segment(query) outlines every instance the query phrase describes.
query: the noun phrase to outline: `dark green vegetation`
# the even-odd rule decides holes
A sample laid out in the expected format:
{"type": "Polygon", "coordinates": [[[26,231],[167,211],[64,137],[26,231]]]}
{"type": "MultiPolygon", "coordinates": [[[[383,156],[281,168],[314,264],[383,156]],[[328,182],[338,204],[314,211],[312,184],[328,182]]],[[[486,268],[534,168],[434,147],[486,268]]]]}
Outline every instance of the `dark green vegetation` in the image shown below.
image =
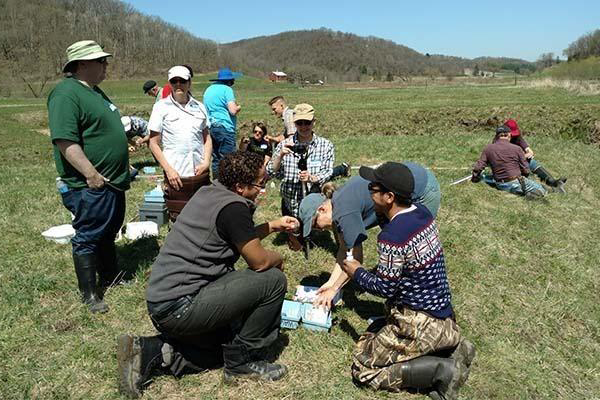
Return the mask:
{"type": "MultiPolygon", "coordinates": [[[[310,101],[317,111],[317,131],[335,142],[337,162],[346,161],[354,165],[406,159],[432,166],[442,185],[443,199],[438,222],[446,254],[455,310],[464,334],[476,344],[478,352],[469,381],[461,393],[464,399],[577,399],[597,397],[600,392],[600,320],[598,262],[600,258],[600,184],[598,147],[583,140],[600,112],[600,96],[576,96],[566,91],[515,87],[439,87],[367,90],[354,90],[264,85],[257,80],[241,79],[235,86],[242,109],[240,134],[250,134],[250,120],[265,120],[271,129],[281,129],[280,121],[269,115],[267,99],[283,93],[291,104],[310,101]],[[491,126],[507,117],[517,117],[540,161],[552,172],[569,177],[566,195],[550,195],[546,201],[532,202],[469,182],[451,187],[448,183],[464,176],[494,132],[491,126]]],[[[69,215],[61,204],[54,185],[55,171],[48,136],[44,100],[0,99],[0,157],[0,229],[3,233],[0,271],[0,399],[118,399],[115,346],[120,333],[154,334],[143,300],[147,274],[167,230],[163,228],[161,238],[118,242],[119,257],[133,276],[132,284],[112,289],[107,295],[110,313],[91,316],[79,302],[69,247],[45,241],[39,233],[51,226],[69,222],[69,215]]],[[[348,368],[355,338],[367,327],[367,317],[383,312],[380,299],[348,289],[344,294],[345,305],[335,311],[336,322],[330,334],[315,334],[303,330],[283,332],[281,361],[290,367],[290,377],[273,384],[246,383],[232,388],[222,386],[220,370],[176,379],[162,376],[147,389],[144,399],[245,399],[425,399],[417,395],[376,393],[353,386],[348,368]]],[[[322,233],[309,261],[288,250],[283,239],[272,235],[264,243],[284,255],[290,296],[298,283],[324,282],[332,264],[332,238],[322,233]]],[[[106,82],[101,85],[125,114],[134,112],[147,116],[153,100],[140,94],[141,82],[106,82]]],[[[256,223],[279,216],[278,190],[269,188],[255,215],[256,223]]],[[[154,184],[139,179],[128,193],[127,220],[135,217],[143,195],[154,184]]],[[[375,229],[366,245],[366,265],[375,265],[375,229]]],[[[135,152],[133,163],[152,162],[148,150],[135,152]]],[[[200,96],[204,85],[199,77],[192,89],[200,96]]]]}

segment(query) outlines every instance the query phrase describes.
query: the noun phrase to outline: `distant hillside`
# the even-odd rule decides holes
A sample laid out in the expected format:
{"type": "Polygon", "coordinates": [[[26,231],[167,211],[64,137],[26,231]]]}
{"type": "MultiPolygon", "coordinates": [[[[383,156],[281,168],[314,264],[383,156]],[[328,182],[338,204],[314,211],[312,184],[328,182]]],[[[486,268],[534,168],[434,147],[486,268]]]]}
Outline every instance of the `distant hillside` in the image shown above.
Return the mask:
{"type": "MultiPolygon", "coordinates": [[[[301,76],[308,79],[324,79],[354,81],[364,79],[372,79],[381,80],[407,77],[413,75],[461,75],[465,67],[474,67],[477,61],[451,56],[422,54],[412,49],[388,40],[372,37],[362,37],[349,33],[336,32],[325,28],[315,30],[291,31],[269,36],[263,36],[234,42],[223,46],[239,67],[265,74],[274,69],[279,69],[291,75],[301,76]]],[[[496,60],[504,60],[489,58],[481,61],[486,65],[496,60]]],[[[524,60],[505,59],[525,64],[524,60]]]]}
{"type": "MultiPolygon", "coordinates": [[[[2,83],[9,85],[14,81],[25,81],[34,93],[42,91],[43,83],[60,76],[66,48],[77,40],[94,39],[115,56],[110,61],[109,74],[111,78],[138,76],[166,71],[168,67],[176,63],[187,63],[199,72],[216,70],[220,63],[215,42],[197,38],[185,30],[154,17],[143,15],[130,6],[117,0],[0,0],[0,88],[2,83]]],[[[1,90],[0,95],[7,94],[1,90]]]]}

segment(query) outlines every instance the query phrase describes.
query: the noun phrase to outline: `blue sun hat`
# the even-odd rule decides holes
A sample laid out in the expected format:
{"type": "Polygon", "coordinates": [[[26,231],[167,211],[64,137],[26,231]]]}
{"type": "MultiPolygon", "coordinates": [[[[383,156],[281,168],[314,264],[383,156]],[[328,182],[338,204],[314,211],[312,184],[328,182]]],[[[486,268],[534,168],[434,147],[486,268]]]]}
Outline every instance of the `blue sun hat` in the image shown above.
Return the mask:
{"type": "Polygon", "coordinates": [[[228,68],[222,68],[218,70],[217,78],[215,79],[210,79],[210,81],[223,81],[234,80],[238,77],[242,75],[242,74],[237,72],[233,72],[228,68]]]}

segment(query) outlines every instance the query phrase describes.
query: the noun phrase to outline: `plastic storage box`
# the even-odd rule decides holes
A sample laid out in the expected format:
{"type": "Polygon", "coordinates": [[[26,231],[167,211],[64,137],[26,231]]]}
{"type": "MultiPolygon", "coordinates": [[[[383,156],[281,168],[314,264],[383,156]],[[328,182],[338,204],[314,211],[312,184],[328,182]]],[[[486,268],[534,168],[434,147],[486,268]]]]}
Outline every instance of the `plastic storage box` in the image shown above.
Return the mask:
{"type": "Polygon", "coordinates": [[[280,325],[282,328],[293,329],[297,329],[302,313],[302,308],[303,304],[295,301],[284,300],[282,308],[281,317],[281,321],[280,325]]]}
{"type": "Polygon", "coordinates": [[[320,308],[313,307],[312,304],[295,301],[284,300],[281,313],[281,319],[280,328],[295,329],[299,326],[316,331],[329,331],[332,325],[331,311],[320,308]]]}
{"type": "Polygon", "coordinates": [[[308,329],[318,331],[323,331],[328,332],[332,325],[331,311],[326,309],[313,307],[313,304],[305,303],[303,309],[302,322],[302,326],[308,329]]]}
{"type": "Polygon", "coordinates": [[[142,205],[139,210],[139,217],[140,221],[151,221],[155,222],[159,226],[160,226],[168,222],[168,211],[167,207],[165,203],[153,202],[149,202],[145,201],[142,205]]]}

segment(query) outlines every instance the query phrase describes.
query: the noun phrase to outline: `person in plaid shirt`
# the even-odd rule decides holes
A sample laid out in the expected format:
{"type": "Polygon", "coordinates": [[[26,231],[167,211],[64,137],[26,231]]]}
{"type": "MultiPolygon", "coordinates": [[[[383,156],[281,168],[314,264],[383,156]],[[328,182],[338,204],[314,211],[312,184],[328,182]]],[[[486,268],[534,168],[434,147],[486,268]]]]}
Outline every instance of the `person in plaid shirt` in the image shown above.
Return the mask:
{"type": "MultiPolygon", "coordinates": [[[[328,140],[318,136],[313,132],[315,120],[313,107],[308,104],[298,104],[294,109],[294,115],[293,119],[297,130],[295,134],[279,143],[274,151],[273,156],[267,165],[267,173],[281,180],[280,192],[282,197],[282,215],[297,217],[300,203],[304,195],[313,192],[319,192],[322,184],[328,181],[332,177],[334,160],[334,145],[328,140]],[[298,147],[305,149],[306,164],[305,169],[300,169],[298,164],[302,157],[302,151],[298,147]]],[[[294,243],[291,235],[291,247],[297,248],[298,243],[294,243]]]]}

